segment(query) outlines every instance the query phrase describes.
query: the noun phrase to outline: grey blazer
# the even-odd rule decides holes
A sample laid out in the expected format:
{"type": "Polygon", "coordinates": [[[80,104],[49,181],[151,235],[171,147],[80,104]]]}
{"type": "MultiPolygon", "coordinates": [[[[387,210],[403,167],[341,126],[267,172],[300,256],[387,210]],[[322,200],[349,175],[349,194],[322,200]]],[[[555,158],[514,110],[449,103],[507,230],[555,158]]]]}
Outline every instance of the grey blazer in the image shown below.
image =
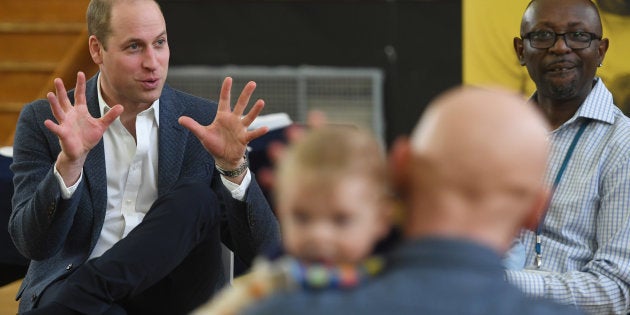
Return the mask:
{"type": "Polygon", "coordinates": [[[366,278],[356,288],[281,291],[252,305],[239,314],[248,315],[264,315],[287,314],[314,315],[322,314],[333,315],[358,314],[367,315],[378,315],[385,314],[408,315],[424,314],[429,315],[531,315],[578,315],[584,313],[572,306],[558,304],[548,300],[529,297],[515,287],[504,280],[504,269],[501,263],[501,257],[492,249],[468,240],[452,238],[424,237],[413,240],[405,240],[386,255],[386,265],[384,270],[375,276],[366,278]]]}
{"type": "MultiPolygon", "coordinates": [[[[103,140],[88,154],[83,170],[83,179],[71,199],[63,200],[60,196],[60,187],[53,173],[53,165],[60,151],[59,140],[43,125],[46,118],[55,121],[47,100],[38,100],[28,104],[22,109],[17,126],[14,144],[14,161],[11,168],[14,173],[15,192],[12,200],[13,208],[9,223],[9,231],[18,250],[25,256],[31,259],[29,270],[17,295],[21,311],[31,309],[44,289],[54,281],[66,276],[72,269],[86,261],[100,234],[104,221],[107,193],[103,140]]],[[[251,183],[244,202],[233,199],[221,182],[218,174],[214,169],[214,161],[195,136],[177,122],[178,116],[187,115],[205,126],[213,120],[217,110],[217,104],[165,86],[160,99],[160,114],[158,166],[158,195],[161,196],[171,188],[180,177],[212,178],[212,186],[224,205],[222,241],[244,261],[248,263],[264,248],[275,246],[280,240],[278,223],[255,179],[251,183]]],[[[86,96],[90,113],[95,117],[100,117],[97,92],[96,76],[87,81],[86,96]]],[[[222,268],[209,269],[222,273],[222,268]]],[[[68,95],[73,102],[73,90],[68,95]]],[[[222,263],[217,256],[217,267],[222,263]]]]}

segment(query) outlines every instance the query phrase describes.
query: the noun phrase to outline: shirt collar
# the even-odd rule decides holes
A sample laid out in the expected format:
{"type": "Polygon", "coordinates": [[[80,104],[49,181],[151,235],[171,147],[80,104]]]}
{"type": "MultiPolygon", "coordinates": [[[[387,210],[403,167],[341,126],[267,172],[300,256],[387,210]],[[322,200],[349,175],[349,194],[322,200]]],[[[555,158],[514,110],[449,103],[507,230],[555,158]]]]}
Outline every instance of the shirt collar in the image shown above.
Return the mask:
{"type": "MultiPolygon", "coordinates": [[[[98,100],[101,117],[111,109],[111,108],[104,100],[102,96],[101,87],[100,76],[99,72],[97,79],[97,90],[98,100]]],[[[159,128],[159,99],[156,99],[150,107],[142,112],[152,113],[156,123],[159,128]]]]}
{"type": "Polygon", "coordinates": [[[572,119],[576,119],[578,117],[588,118],[605,122],[609,124],[613,124],[615,119],[615,109],[616,107],[613,102],[613,97],[610,91],[605,86],[603,82],[600,78],[596,78],[595,85],[572,119]]]}
{"type": "MultiPolygon", "coordinates": [[[[615,119],[615,112],[617,109],[613,102],[613,98],[611,92],[606,87],[601,79],[602,78],[594,78],[595,83],[590,93],[573,116],[562,125],[564,126],[573,123],[580,118],[584,118],[601,121],[609,124],[613,124],[615,119]]],[[[538,92],[536,91],[530,99],[534,103],[538,92]]]]}

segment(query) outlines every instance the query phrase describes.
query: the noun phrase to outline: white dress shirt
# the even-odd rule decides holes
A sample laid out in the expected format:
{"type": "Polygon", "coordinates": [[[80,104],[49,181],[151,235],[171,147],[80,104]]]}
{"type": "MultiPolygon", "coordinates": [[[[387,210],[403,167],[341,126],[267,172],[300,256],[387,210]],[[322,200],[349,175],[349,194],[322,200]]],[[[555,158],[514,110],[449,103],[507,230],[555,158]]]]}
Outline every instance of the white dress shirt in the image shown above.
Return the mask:
{"type": "MultiPolygon", "coordinates": [[[[147,109],[136,116],[136,140],[122,124],[119,118],[112,123],[103,135],[107,180],[107,202],[104,223],[100,236],[89,258],[99,257],[116,243],[123,238],[141,222],[153,203],[157,199],[158,149],[159,109],[160,104],[158,99],[147,109]]],[[[247,189],[251,181],[251,175],[247,169],[246,175],[241,185],[235,184],[222,177],[222,182],[231,192],[234,199],[243,200],[247,189]]],[[[61,186],[62,198],[67,199],[71,197],[82,179],[82,174],[78,181],[70,187],[66,187],[55,166],[55,174],[61,186]]],[[[111,109],[102,98],[99,75],[97,83],[97,90],[101,117],[111,109]]]]}

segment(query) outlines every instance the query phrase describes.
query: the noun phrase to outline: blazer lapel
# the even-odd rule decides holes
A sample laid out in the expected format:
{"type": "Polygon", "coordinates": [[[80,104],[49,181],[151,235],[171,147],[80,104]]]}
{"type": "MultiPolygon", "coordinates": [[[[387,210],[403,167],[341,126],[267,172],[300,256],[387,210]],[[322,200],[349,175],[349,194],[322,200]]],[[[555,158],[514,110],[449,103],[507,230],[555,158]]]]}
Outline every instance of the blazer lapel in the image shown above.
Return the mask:
{"type": "MultiPolygon", "coordinates": [[[[83,170],[85,184],[92,201],[93,211],[93,220],[94,228],[92,229],[93,233],[91,242],[92,248],[98,239],[104,221],[107,198],[107,182],[103,139],[90,151],[86,159],[83,170]]],[[[98,75],[96,75],[87,81],[86,90],[86,95],[88,110],[93,117],[101,117],[98,101],[97,86],[97,81],[98,75]]]]}
{"type": "MultiPolygon", "coordinates": [[[[177,122],[185,107],[175,96],[173,90],[166,85],[160,98],[160,123],[158,133],[159,144],[158,157],[158,195],[162,195],[172,187],[179,177],[181,170],[188,131],[177,122]]],[[[86,187],[92,200],[94,225],[92,241],[92,247],[98,238],[103,225],[107,199],[107,182],[103,139],[89,152],[84,165],[84,175],[86,187]]],[[[86,92],[89,113],[94,117],[101,117],[98,101],[97,86],[97,76],[87,81],[86,92]]]]}
{"type": "Polygon", "coordinates": [[[176,96],[174,91],[165,84],[160,100],[159,111],[160,109],[159,119],[160,121],[158,135],[159,142],[158,159],[158,195],[161,196],[173,186],[179,177],[181,171],[186,143],[189,132],[176,121],[182,114],[186,105],[182,103],[176,96]]]}

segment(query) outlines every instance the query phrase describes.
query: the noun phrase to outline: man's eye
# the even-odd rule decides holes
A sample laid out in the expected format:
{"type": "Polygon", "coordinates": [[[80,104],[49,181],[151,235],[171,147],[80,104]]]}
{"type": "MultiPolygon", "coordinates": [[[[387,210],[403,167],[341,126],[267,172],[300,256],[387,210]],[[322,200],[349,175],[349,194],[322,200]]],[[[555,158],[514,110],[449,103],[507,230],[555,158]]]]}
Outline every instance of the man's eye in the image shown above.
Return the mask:
{"type": "Polygon", "coordinates": [[[554,37],[554,33],[546,31],[540,31],[532,33],[532,38],[541,40],[545,40],[550,39],[554,37]]]}
{"type": "Polygon", "coordinates": [[[140,47],[139,46],[137,43],[133,43],[129,45],[128,48],[132,50],[136,50],[140,47]]]}
{"type": "Polygon", "coordinates": [[[569,37],[573,40],[582,41],[589,41],[590,39],[590,35],[589,33],[581,32],[571,32],[573,33],[569,33],[569,37]]]}

